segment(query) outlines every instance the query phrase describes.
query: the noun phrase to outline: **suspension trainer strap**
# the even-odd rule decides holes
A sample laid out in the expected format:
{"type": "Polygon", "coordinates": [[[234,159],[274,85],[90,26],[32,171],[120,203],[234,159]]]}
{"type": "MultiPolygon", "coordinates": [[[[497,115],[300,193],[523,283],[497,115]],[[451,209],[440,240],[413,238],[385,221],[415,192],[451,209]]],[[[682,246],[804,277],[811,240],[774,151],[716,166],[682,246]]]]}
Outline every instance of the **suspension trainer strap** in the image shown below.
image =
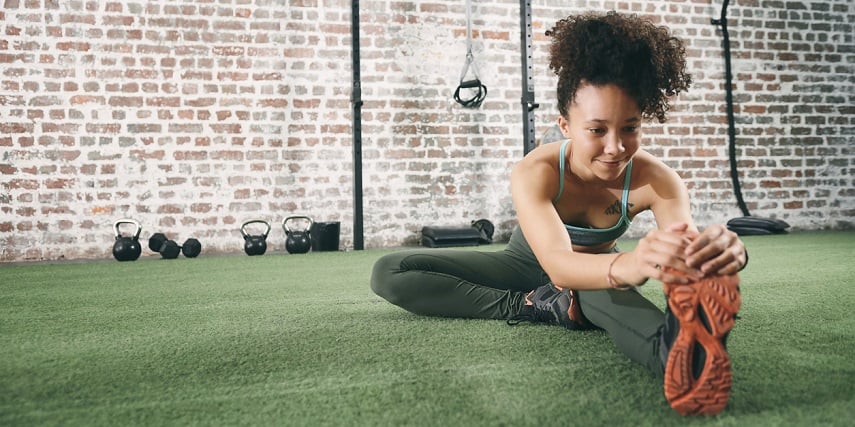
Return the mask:
{"type": "Polygon", "coordinates": [[[474,60],[474,56],[472,51],[471,6],[471,0],[466,0],[467,26],[467,49],[466,58],[460,78],[460,83],[454,93],[454,100],[466,108],[478,108],[486,97],[487,93],[487,88],[480,80],[477,65],[474,60]],[[461,98],[461,88],[467,91],[471,96],[467,98],[461,98]],[[472,68],[473,79],[465,80],[470,67],[472,68]]]}

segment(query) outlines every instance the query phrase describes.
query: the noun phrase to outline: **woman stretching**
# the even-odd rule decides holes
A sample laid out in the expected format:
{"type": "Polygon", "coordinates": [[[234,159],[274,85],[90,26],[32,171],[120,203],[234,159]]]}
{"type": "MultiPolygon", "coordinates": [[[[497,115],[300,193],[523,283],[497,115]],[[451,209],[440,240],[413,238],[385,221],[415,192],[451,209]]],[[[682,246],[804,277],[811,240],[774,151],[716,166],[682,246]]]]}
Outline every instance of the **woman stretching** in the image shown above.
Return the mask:
{"type": "Polygon", "coordinates": [[[731,385],[731,369],[725,341],[740,305],[737,273],[747,263],[747,253],[738,236],[722,225],[710,225],[700,232],[692,220],[687,188],[677,173],[642,148],[642,123],[652,119],[664,122],[671,97],[689,88],[684,46],[665,29],[634,16],[612,13],[602,14],[589,13],[562,19],[550,31],[550,69],[557,74],[558,126],[565,140],[536,147],[512,169],[510,190],[519,222],[505,250],[491,252],[430,249],[403,251],[382,257],[374,267],[370,285],[376,294],[413,313],[433,316],[504,319],[513,324],[524,320],[560,325],[572,330],[595,328],[606,330],[622,353],[664,378],[664,393],[671,406],[681,414],[718,414],[726,405],[731,385]],[[650,209],[658,227],[648,232],[631,252],[619,252],[615,244],[637,214],[650,209]],[[663,282],[668,306],[664,313],[634,289],[652,278],[663,282]]]}

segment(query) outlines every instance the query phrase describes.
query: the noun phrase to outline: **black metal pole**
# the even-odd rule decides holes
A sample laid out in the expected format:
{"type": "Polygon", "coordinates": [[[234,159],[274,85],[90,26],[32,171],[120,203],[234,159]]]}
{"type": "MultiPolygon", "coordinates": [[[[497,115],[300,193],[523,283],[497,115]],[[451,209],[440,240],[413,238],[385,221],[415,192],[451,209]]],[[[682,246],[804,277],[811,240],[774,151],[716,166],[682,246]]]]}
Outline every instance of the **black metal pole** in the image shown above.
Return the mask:
{"type": "Polygon", "coordinates": [[[352,24],[351,28],[352,38],[352,90],[351,99],[353,122],[352,132],[353,156],[353,238],[354,250],[364,250],[363,226],[362,155],[362,128],[361,109],[363,102],[361,98],[360,51],[359,29],[360,25],[358,0],[352,0],[352,24]]]}
{"type": "Polygon", "coordinates": [[[736,136],[734,110],[733,104],[732,81],[731,57],[729,35],[727,21],[727,9],[729,4],[729,0],[724,0],[719,20],[711,20],[711,24],[720,26],[723,38],[722,42],[723,46],[725,65],[725,80],[726,108],[728,124],[728,133],[729,143],[728,143],[731,178],[733,185],[733,189],[737,200],[737,204],[744,216],[751,216],[742,195],[737,166],[736,153],[736,136]]]}
{"type": "Polygon", "coordinates": [[[532,34],[531,11],[531,0],[520,0],[521,67],[522,71],[521,87],[522,91],[521,102],[522,106],[524,155],[528,154],[535,146],[535,118],[534,111],[539,105],[535,103],[534,84],[532,69],[532,34]]]}

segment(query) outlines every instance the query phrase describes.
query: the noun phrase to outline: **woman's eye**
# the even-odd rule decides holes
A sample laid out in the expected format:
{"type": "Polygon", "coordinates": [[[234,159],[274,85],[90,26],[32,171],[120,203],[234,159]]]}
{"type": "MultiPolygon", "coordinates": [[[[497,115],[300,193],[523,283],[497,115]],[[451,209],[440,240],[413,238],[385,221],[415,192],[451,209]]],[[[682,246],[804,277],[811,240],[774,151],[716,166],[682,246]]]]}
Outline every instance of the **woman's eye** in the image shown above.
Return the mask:
{"type": "Polygon", "coordinates": [[[636,132],[638,130],[638,126],[630,126],[630,127],[623,128],[625,132],[632,133],[636,132]]]}
{"type": "Polygon", "coordinates": [[[605,132],[604,129],[598,128],[590,128],[589,131],[591,133],[597,135],[601,134],[605,132]]]}

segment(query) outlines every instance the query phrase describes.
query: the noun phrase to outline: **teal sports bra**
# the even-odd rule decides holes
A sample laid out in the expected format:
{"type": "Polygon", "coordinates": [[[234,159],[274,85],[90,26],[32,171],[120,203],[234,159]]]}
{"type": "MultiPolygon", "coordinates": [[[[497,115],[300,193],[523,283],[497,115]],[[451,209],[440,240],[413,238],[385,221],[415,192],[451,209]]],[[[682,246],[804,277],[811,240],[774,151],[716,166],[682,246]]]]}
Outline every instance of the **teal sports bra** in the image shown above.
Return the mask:
{"type": "MultiPolygon", "coordinates": [[[[621,215],[617,223],[611,227],[602,229],[578,227],[565,224],[565,227],[574,245],[587,246],[594,246],[615,240],[624,234],[631,225],[631,221],[628,216],[627,206],[632,166],[632,161],[631,159],[626,168],[624,185],[621,200],[621,215]]],[[[566,149],[570,142],[569,138],[563,142],[560,148],[559,169],[559,188],[558,193],[553,199],[553,203],[557,202],[563,193],[565,168],[565,155],[566,149]]]]}

